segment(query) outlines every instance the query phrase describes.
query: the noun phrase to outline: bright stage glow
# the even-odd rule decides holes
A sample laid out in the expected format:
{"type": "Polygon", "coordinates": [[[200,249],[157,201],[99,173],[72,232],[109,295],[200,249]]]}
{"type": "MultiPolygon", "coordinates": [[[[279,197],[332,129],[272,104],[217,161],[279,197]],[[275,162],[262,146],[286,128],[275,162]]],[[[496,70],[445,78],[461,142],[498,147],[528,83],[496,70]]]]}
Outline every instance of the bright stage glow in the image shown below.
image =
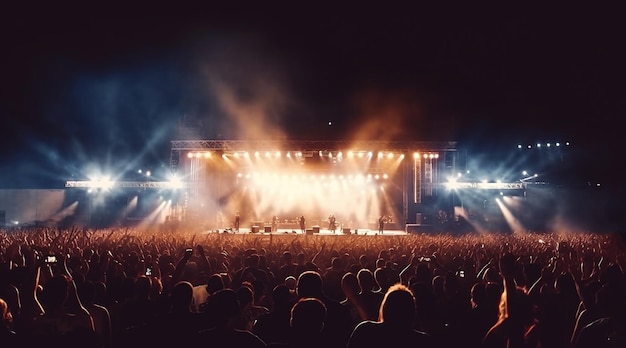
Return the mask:
{"type": "Polygon", "coordinates": [[[168,181],[169,182],[169,186],[174,189],[178,189],[184,187],[184,185],[182,181],[177,175],[173,174],[171,174],[168,181]]]}
{"type": "Polygon", "coordinates": [[[95,188],[99,189],[108,190],[112,188],[114,186],[115,182],[111,180],[109,176],[99,176],[101,177],[90,178],[89,185],[90,188],[95,188]]]}

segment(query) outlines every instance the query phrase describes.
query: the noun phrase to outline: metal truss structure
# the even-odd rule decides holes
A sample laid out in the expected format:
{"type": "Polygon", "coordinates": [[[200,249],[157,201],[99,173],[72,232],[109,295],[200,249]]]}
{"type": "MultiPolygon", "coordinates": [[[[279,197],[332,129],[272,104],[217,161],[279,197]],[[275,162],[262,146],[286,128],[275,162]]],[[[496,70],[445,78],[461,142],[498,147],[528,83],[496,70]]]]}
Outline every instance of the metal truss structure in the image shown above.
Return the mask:
{"type": "Polygon", "coordinates": [[[352,141],[306,140],[175,140],[171,141],[170,166],[171,172],[176,172],[180,164],[184,152],[191,152],[214,151],[228,153],[243,151],[293,151],[302,152],[304,157],[309,157],[316,153],[323,152],[350,151],[379,151],[410,152],[457,152],[456,141],[441,141],[437,142],[419,141],[366,141],[362,140],[352,141]]]}
{"type": "Polygon", "coordinates": [[[502,183],[494,183],[472,182],[456,182],[452,183],[445,183],[441,185],[446,188],[455,189],[476,189],[499,190],[521,190],[526,189],[526,183],[522,182],[502,183]]]}
{"type": "Polygon", "coordinates": [[[283,140],[255,141],[233,140],[175,140],[170,142],[172,151],[199,151],[203,150],[228,151],[275,151],[279,150],[288,151],[334,151],[361,150],[402,151],[456,151],[456,142],[452,141],[442,142],[408,141],[335,141],[313,140],[304,141],[298,140],[283,140]]]}
{"type": "Polygon", "coordinates": [[[187,186],[187,184],[182,182],[172,183],[173,182],[147,181],[114,181],[105,183],[97,181],[66,181],[65,187],[68,188],[155,188],[160,189],[165,188],[172,189],[179,188],[183,188],[187,186]]]}

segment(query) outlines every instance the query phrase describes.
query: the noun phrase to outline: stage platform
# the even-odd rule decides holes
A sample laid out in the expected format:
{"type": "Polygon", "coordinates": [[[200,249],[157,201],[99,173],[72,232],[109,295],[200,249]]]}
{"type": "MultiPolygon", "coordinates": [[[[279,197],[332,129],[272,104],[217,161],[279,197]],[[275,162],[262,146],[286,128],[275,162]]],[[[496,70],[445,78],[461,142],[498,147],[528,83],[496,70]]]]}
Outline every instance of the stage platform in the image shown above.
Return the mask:
{"type": "MultiPolygon", "coordinates": [[[[203,233],[221,233],[242,235],[246,234],[253,235],[307,235],[300,230],[288,229],[279,229],[274,232],[265,232],[265,230],[260,230],[257,232],[252,232],[252,228],[242,228],[237,232],[226,230],[208,230],[203,233]]],[[[379,235],[378,230],[364,229],[349,230],[349,233],[346,233],[342,230],[337,230],[334,232],[327,229],[319,229],[319,232],[313,232],[316,231],[310,228],[309,229],[308,235],[330,236],[360,235],[365,236],[372,236],[379,235]]],[[[407,235],[408,233],[403,230],[384,230],[382,236],[392,236],[407,235]]]]}

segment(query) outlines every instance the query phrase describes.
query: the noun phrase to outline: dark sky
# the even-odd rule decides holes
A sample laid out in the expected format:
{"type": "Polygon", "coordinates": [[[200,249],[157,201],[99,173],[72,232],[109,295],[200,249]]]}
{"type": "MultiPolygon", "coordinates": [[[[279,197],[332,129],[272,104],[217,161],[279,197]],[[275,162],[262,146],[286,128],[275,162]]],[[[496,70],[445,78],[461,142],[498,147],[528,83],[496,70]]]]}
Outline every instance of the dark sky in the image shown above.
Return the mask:
{"type": "Polygon", "coordinates": [[[182,118],[200,121],[197,138],[250,139],[254,138],[452,140],[472,151],[502,153],[519,143],[569,141],[601,178],[620,166],[621,120],[626,110],[624,23],[618,8],[558,6],[485,8],[448,6],[368,7],[361,5],[269,5],[262,1],[250,6],[161,6],[137,2],[126,6],[103,5],[86,7],[55,5],[4,8],[0,17],[0,116],[2,120],[0,187],[27,187],[56,185],[70,178],[83,178],[90,169],[123,171],[167,166],[170,140],[181,137],[177,128],[182,118]]]}

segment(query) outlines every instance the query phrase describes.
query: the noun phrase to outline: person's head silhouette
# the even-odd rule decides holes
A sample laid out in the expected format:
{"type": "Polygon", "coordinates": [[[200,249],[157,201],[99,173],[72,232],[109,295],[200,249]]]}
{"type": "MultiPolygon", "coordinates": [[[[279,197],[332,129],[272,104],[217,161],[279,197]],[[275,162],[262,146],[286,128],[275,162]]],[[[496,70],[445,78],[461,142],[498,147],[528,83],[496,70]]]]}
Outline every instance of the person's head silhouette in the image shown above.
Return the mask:
{"type": "Polygon", "coordinates": [[[387,323],[399,328],[410,328],[413,324],[415,316],[415,299],[411,291],[405,285],[399,284],[395,284],[389,288],[385,295],[382,303],[380,307],[379,318],[379,322],[387,323]]]}
{"type": "Polygon", "coordinates": [[[314,335],[318,334],[322,331],[326,317],[327,311],[326,306],[319,300],[315,298],[301,298],[293,307],[291,311],[290,325],[294,331],[300,334],[307,333],[314,335]]]}
{"type": "Polygon", "coordinates": [[[305,271],[299,276],[296,290],[298,297],[302,298],[305,297],[314,297],[319,299],[323,296],[322,287],[323,287],[321,275],[315,271],[305,271]]]}

